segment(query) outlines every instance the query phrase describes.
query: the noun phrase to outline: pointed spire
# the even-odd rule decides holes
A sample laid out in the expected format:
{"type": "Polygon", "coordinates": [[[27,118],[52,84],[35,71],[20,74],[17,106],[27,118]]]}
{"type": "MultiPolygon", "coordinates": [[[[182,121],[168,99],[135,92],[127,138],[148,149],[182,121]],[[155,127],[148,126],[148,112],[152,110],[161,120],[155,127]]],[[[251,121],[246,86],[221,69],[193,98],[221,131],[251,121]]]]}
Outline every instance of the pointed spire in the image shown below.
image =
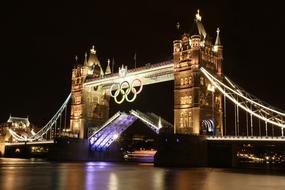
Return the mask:
{"type": "Polygon", "coordinates": [[[104,72],[101,66],[102,65],[99,65],[100,69],[100,77],[104,77],[104,72]]]}
{"type": "Polygon", "coordinates": [[[200,35],[201,39],[201,40],[205,40],[205,39],[207,35],[206,31],[201,21],[202,17],[200,16],[200,12],[198,8],[197,13],[195,16],[194,21],[192,27],[192,31],[190,31],[190,36],[196,35],[200,35]]]}
{"type": "Polygon", "coordinates": [[[105,75],[111,74],[110,61],[110,59],[109,58],[107,62],[109,63],[108,64],[106,68],[105,75]]]}
{"type": "Polygon", "coordinates": [[[95,46],[93,44],[91,50],[90,48],[90,53],[95,54],[96,54],[95,46]]]}
{"type": "Polygon", "coordinates": [[[220,39],[219,32],[220,34],[220,30],[218,27],[216,33],[217,31],[217,35],[216,38],[215,43],[212,50],[214,50],[212,51],[217,53],[218,52],[223,52],[221,51],[222,49],[222,45],[220,39]]]}
{"type": "Polygon", "coordinates": [[[78,63],[78,57],[79,56],[75,55],[75,60],[74,69],[77,67],[78,63]]]}
{"type": "Polygon", "coordinates": [[[199,13],[200,12],[198,8],[196,15],[195,16],[195,17],[197,21],[201,21],[202,18],[199,13]]]}
{"type": "Polygon", "coordinates": [[[177,21],[176,26],[177,30],[181,29],[180,28],[180,23],[178,22],[177,21]]]}
{"type": "Polygon", "coordinates": [[[112,63],[112,71],[110,72],[114,73],[114,70],[115,60],[113,56],[112,63]]]}
{"type": "Polygon", "coordinates": [[[94,65],[99,65],[100,63],[96,54],[96,51],[94,46],[94,44],[90,50],[90,52],[89,57],[87,62],[87,66],[92,67],[94,65]]]}
{"type": "Polygon", "coordinates": [[[159,129],[162,128],[162,124],[161,117],[159,115],[158,126],[159,129]]]}
{"type": "Polygon", "coordinates": [[[200,36],[200,32],[197,24],[195,20],[192,26],[192,31],[190,33],[191,36],[200,36]]]}
{"type": "Polygon", "coordinates": [[[85,52],[85,53],[84,57],[85,55],[84,61],[84,65],[87,66],[87,52],[85,52]]]}
{"type": "Polygon", "coordinates": [[[215,46],[221,46],[220,35],[219,37],[220,30],[218,27],[216,33],[217,31],[217,34],[215,42],[215,46]]]}

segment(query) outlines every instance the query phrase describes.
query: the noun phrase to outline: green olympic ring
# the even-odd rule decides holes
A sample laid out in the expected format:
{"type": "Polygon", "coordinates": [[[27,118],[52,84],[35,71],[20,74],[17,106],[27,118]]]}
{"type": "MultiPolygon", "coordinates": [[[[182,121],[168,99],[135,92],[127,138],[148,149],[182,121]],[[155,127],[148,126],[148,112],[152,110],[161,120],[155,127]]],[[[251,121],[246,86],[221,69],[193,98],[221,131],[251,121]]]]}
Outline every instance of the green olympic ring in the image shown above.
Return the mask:
{"type": "Polygon", "coordinates": [[[119,104],[123,103],[125,99],[128,102],[132,102],[136,99],[137,95],[137,94],[141,93],[143,86],[142,81],[138,79],[134,79],[131,84],[127,81],[124,81],[120,83],[114,83],[110,88],[110,96],[113,97],[116,103],[119,104]],[[138,91],[135,87],[135,83],[136,81],[140,83],[138,85],[139,87],[138,91]],[[131,99],[129,96],[129,95],[132,91],[133,95],[131,99]],[[118,97],[121,93],[122,97],[120,100],[118,100],[118,97]],[[111,92],[115,90],[115,92],[113,93],[111,92]]]}

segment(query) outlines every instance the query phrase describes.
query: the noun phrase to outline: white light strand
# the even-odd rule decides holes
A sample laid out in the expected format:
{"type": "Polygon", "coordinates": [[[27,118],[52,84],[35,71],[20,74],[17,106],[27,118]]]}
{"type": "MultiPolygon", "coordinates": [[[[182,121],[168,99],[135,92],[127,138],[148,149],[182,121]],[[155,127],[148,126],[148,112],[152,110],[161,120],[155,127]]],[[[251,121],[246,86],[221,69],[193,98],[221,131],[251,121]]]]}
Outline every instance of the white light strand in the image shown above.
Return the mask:
{"type": "Polygon", "coordinates": [[[156,126],[150,122],[146,120],[146,119],[139,115],[139,113],[133,110],[131,110],[130,113],[140,119],[146,123],[150,126],[151,126],[152,129],[153,127],[157,134],[159,132],[159,128],[160,127],[156,126]]]}
{"type": "Polygon", "coordinates": [[[51,129],[55,122],[59,117],[59,115],[61,115],[68,103],[71,97],[71,94],[69,94],[67,98],[61,107],[48,123],[39,131],[33,136],[31,137],[35,140],[36,140],[42,137],[45,133],[51,129]]]}
{"type": "Polygon", "coordinates": [[[119,117],[122,113],[119,111],[109,119],[96,131],[87,139],[89,139],[96,135],[97,134],[109,124],[119,117]]]}
{"type": "MultiPolygon", "coordinates": [[[[240,107],[249,113],[260,119],[261,119],[264,121],[280,127],[283,128],[285,128],[285,121],[283,121],[283,124],[275,122],[270,119],[266,118],[265,117],[260,115],[246,107],[239,102],[223,90],[223,88],[214,81],[216,81],[220,84],[225,88],[226,88],[240,97],[244,98],[245,99],[254,104],[259,105],[259,106],[272,111],[273,112],[277,113],[277,111],[273,110],[251,100],[246,97],[245,97],[239,93],[236,92],[232,89],[218,80],[209,73],[202,67],[201,66],[201,71],[219,91],[232,101],[232,102],[240,107]]],[[[285,115],[283,112],[282,115],[285,115]]],[[[278,113],[280,113],[279,111],[278,113]]],[[[274,116],[273,118],[275,118],[274,116]]]]}
{"type": "Polygon", "coordinates": [[[268,110],[281,115],[284,116],[285,116],[285,113],[280,112],[273,109],[265,106],[248,98],[249,97],[246,97],[239,92],[237,92],[226,85],[217,79],[213,76],[206,70],[202,67],[201,68],[201,72],[202,70],[203,74],[208,74],[210,77],[221,85],[237,95],[246,100],[252,103],[253,104],[254,104],[268,110]]]}
{"type": "Polygon", "coordinates": [[[208,135],[207,140],[212,141],[283,141],[283,142],[285,141],[285,137],[267,137],[255,136],[251,137],[243,136],[222,136],[224,137],[220,136],[209,136],[208,135]]]}
{"type": "Polygon", "coordinates": [[[71,97],[71,94],[69,94],[67,98],[63,104],[60,108],[52,118],[45,126],[41,128],[41,130],[37,132],[37,133],[33,135],[29,138],[25,138],[21,136],[19,136],[16,132],[11,129],[8,130],[11,135],[17,140],[20,141],[34,141],[40,139],[44,135],[51,129],[55,122],[62,114],[62,113],[66,107],[71,97]]]}

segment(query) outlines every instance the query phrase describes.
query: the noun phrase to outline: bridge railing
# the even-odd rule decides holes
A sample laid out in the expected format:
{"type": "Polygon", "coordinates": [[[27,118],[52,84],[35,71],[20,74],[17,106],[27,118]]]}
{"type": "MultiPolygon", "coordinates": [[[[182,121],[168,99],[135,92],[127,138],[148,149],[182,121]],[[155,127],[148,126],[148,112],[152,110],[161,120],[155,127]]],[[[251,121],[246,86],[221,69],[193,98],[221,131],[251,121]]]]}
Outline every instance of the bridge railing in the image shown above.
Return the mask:
{"type": "Polygon", "coordinates": [[[163,125],[164,126],[169,127],[173,127],[173,124],[172,124],[166,120],[156,114],[152,112],[148,114],[153,117],[154,117],[158,122],[160,117],[163,125]]]}
{"type": "Polygon", "coordinates": [[[122,113],[114,120],[104,127],[101,131],[97,133],[89,139],[90,150],[97,151],[103,151],[107,149],[127,128],[137,119],[135,116],[126,114],[127,113],[122,113]]]}
{"type": "Polygon", "coordinates": [[[108,125],[116,119],[123,113],[119,111],[110,118],[97,130],[91,135],[88,137],[89,140],[94,136],[99,133],[101,132],[99,131],[101,131],[108,125]]]}
{"type": "Polygon", "coordinates": [[[224,96],[230,100],[237,106],[241,108],[252,116],[254,116],[264,121],[280,127],[285,129],[285,113],[276,110],[271,107],[264,106],[261,101],[255,99],[251,99],[251,97],[246,95],[248,94],[246,93],[242,93],[237,89],[235,89],[226,85],[222,82],[216,78],[205,69],[201,68],[202,73],[204,74],[214,87],[220,91],[224,96]]]}
{"type": "Polygon", "coordinates": [[[156,125],[158,124],[153,123],[153,122],[150,118],[149,119],[147,115],[142,112],[141,112],[138,110],[131,110],[130,113],[131,114],[135,116],[141,120],[146,124],[154,131],[157,133],[159,133],[160,128],[156,125]]]}
{"type": "MultiPolygon", "coordinates": [[[[171,60],[167,60],[169,61],[158,62],[160,63],[151,64],[136,68],[128,69],[128,73],[132,73],[144,70],[158,67],[172,64],[174,62],[171,60]]],[[[113,74],[105,75],[106,76],[99,78],[101,77],[93,78],[88,78],[87,77],[86,82],[89,82],[99,80],[105,78],[109,78],[114,77],[119,75],[119,73],[111,73],[113,74]]]]}
{"type": "Polygon", "coordinates": [[[71,93],[70,93],[64,102],[59,109],[54,115],[48,122],[45,126],[40,129],[37,133],[35,133],[30,137],[24,137],[19,135],[11,129],[9,129],[9,133],[18,141],[25,141],[23,142],[30,141],[36,141],[42,139],[44,135],[54,127],[57,121],[62,115],[63,112],[66,108],[71,98],[71,93]]]}
{"type": "Polygon", "coordinates": [[[285,143],[285,137],[279,136],[209,136],[208,135],[207,140],[220,141],[284,141],[285,143]]]}

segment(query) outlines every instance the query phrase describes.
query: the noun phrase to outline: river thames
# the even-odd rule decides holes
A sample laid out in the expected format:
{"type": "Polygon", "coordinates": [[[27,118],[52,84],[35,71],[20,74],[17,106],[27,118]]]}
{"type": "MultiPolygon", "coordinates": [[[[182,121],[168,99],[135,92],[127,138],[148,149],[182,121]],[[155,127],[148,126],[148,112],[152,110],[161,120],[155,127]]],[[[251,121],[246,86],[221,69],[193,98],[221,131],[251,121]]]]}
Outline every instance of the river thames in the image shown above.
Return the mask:
{"type": "Polygon", "coordinates": [[[34,189],[32,190],[59,189],[67,189],[72,190],[85,189],[89,190],[93,189],[100,190],[141,190],[139,189],[149,190],[156,189],[154,190],[172,189],[183,190],[187,189],[196,190],[261,190],[266,189],[285,190],[285,175],[281,173],[273,173],[265,170],[255,171],[236,169],[204,168],[166,168],[154,167],[152,164],[126,163],[91,162],[71,163],[55,163],[42,160],[22,159],[0,158],[0,189],[5,190],[34,189]]]}

